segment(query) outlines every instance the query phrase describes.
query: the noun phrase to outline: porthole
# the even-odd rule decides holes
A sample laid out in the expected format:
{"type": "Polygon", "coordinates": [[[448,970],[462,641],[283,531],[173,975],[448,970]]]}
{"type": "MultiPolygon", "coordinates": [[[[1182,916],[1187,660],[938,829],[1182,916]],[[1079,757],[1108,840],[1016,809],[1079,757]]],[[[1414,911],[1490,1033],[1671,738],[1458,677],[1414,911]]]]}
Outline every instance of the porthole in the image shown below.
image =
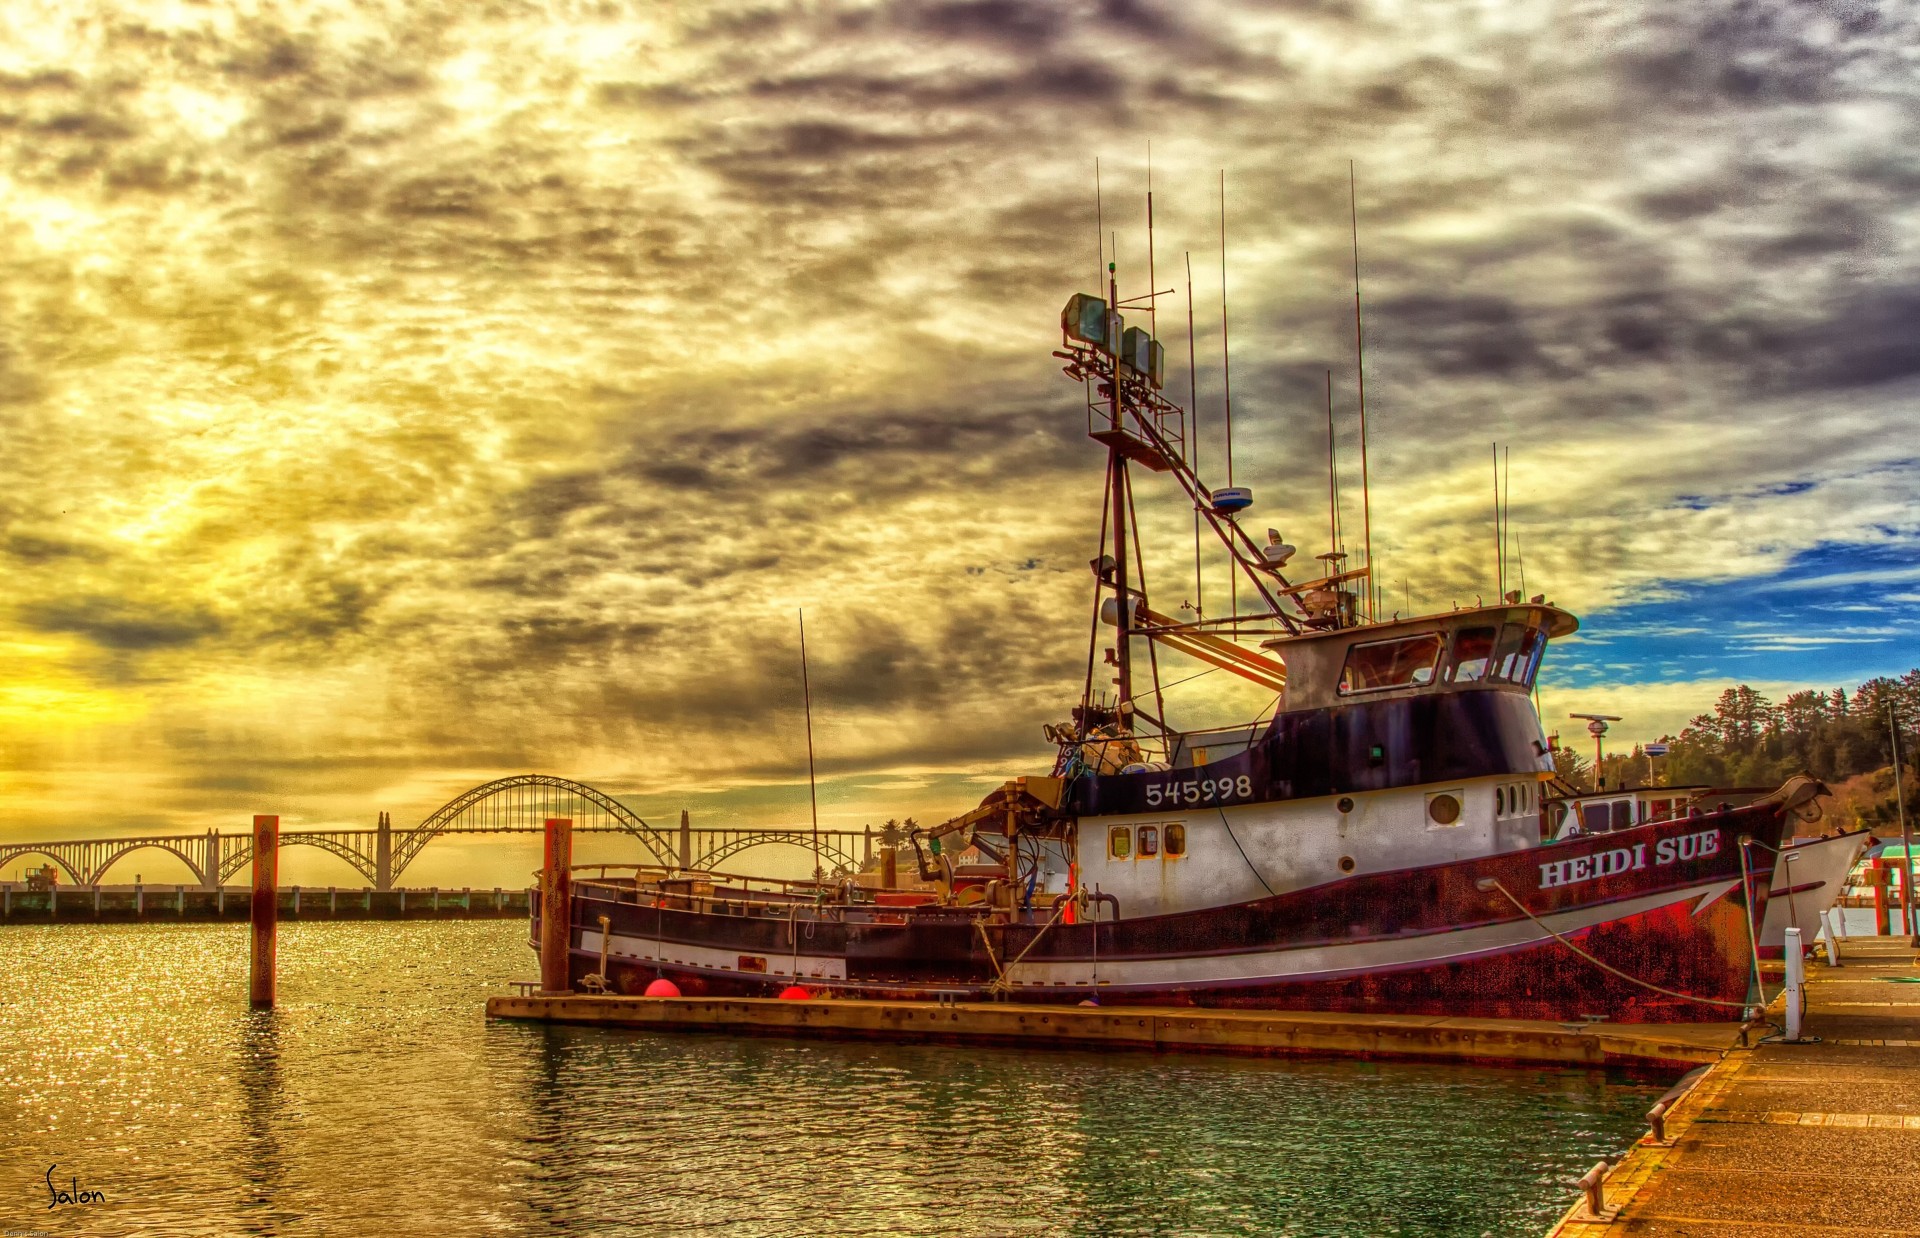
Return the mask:
{"type": "Polygon", "coordinates": [[[1349,874],[1355,870],[1356,866],[1356,862],[1354,858],[1350,856],[1341,856],[1338,862],[1338,867],[1342,873],[1349,874]]]}
{"type": "Polygon", "coordinates": [[[1158,854],[1158,829],[1153,826],[1140,826],[1137,832],[1137,844],[1136,857],[1143,859],[1153,857],[1158,854]]]}
{"type": "Polygon", "coordinates": [[[1177,858],[1186,854],[1186,832],[1183,824],[1177,822],[1167,824],[1165,828],[1164,853],[1167,858],[1177,858]]]}
{"type": "Polygon", "coordinates": [[[1503,787],[1496,787],[1496,815],[1504,816],[1508,813],[1507,796],[1507,789],[1503,787]]]}
{"type": "Polygon", "coordinates": [[[1109,856],[1115,859],[1127,859],[1132,853],[1132,832],[1129,827],[1118,826],[1109,828],[1109,856]]]}
{"type": "Polygon", "coordinates": [[[1348,814],[1352,812],[1355,806],[1354,800],[1350,797],[1342,797],[1337,802],[1336,806],[1338,811],[1343,814],[1348,814]]]}
{"type": "Polygon", "coordinates": [[[1461,805],[1459,799],[1449,793],[1440,793],[1430,797],[1428,801],[1428,814],[1435,825],[1450,826],[1459,821],[1461,814],[1461,805]]]}

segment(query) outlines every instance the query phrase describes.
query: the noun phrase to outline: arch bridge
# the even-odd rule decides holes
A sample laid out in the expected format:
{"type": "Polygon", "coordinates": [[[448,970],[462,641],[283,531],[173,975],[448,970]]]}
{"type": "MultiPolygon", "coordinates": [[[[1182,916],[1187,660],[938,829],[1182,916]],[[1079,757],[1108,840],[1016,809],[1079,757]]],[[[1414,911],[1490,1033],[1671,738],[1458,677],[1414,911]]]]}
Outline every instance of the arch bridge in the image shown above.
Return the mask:
{"type": "MultiPolygon", "coordinates": [[[[454,797],[411,829],[395,829],[385,812],[374,829],[284,830],[279,846],[313,846],[344,860],[377,889],[389,889],[433,839],[450,834],[540,833],[549,818],[571,818],[576,833],[627,833],[639,842],[648,863],[685,869],[711,869],[752,848],[778,844],[812,850],[816,833],[807,827],[742,828],[693,826],[684,810],[677,827],[664,828],[648,823],[615,798],[586,784],[550,775],[522,774],[486,782],[454,797]]],[[[0,867],[31,855],[47,857],[74,886],[97,885],[111,867],[138,850],[158,849],[182,861],[203,888],[224,884],[252,861],[252,833],[208,831],[203,834],[133,836],[120,838],[0,843],[0,867]]],[[[873,858],[875,830],[818,830],[821,866],[836,874],[855,871],[873,858]]]]}

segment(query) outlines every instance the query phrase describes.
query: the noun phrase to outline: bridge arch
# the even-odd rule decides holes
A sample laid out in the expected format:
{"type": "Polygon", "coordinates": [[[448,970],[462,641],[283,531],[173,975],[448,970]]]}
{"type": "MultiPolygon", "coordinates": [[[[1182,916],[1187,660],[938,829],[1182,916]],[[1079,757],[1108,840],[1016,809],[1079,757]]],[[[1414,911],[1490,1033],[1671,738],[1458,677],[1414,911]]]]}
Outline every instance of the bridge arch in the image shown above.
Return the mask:
{"type": "MultiPolygon", "coordinates": [[[[782,833],[765,832],[733,838],[712,848],[698,857],[696,867],[711,870],[736,855],[754,847],[777,844],[796,847],[810,852],[813,845],[811,834],[802,832],[782,833]]],[[[862,861],[829,840],[823,839],[820,845],[820,852],[823,863],[832,863],[838,872],[856,872],[860,869],[862,861]]]]}
{"type": "Polygon", "coordinates": [[[80,886],[91,884],[72,867],[66,858],[56,851],[32,845],[0,848],[0,867],[28,855],[41,855],[52,861],[66,876],[71,885],[80,886]]]}
{"type": "MultiPolygon", "coordinates": [[[[279,836],[279,845],[282,849],[302,845],[315,847],[343,859],[371,885],[377,881],[374,862],[350,844],[325,834],[310,834],[290,831],[279,836]]],[[[251,862],[254,849],[249,838],[222,855],[219,867],[219,880],[223,885],[251,862]]]]}
{"type": "MultiPolygon", "coordinates": [[[[100,859],[87,879],[87,884],[98,884],[113,865],[138,850],[153,848],[167,852],[182,861],[194,876],[195,882],[205,884],[204,864],[171,842],[160,839],[135,839],[126,845],[110,851],[100,859]]],[[[105,845],[111,846],[114,840],[103,840],[105,845]]]]}
{"type": "Polygon", "coordinates": [[[462,830],[503,829],[526,820],[560,817],[572,818],[577,826],[609,824],[635,836],[647,849],[659,865],[678,865],[677,850],[666,834],[639,818],[632,810],[596,788],[555,775],[525,774],[498,779],[477,786],[452,799],[409,831],[393,831],[390,880],[397,879],[429,841],[458,822],[462,830]]]}

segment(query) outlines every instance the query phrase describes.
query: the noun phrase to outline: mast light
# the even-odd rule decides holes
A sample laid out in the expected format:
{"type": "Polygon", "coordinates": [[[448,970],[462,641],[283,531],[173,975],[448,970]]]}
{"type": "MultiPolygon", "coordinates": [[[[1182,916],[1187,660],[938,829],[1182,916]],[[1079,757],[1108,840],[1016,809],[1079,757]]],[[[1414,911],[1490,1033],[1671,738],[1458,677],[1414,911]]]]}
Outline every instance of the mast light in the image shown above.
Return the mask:
{"type": "Polygon", "coordinates": [[[1111,312],[1106,302],[1101,298],[1087,294],[1076,294],[1066,303],[1061,316],[1062,331],[1069,339],[1092,346],[1104,352],[1112,353],[1123,332],[1123,320],[1121,315],[1111,312]]]}
{"type": "Polygon", "coordinates": [[[1155,391],[1162,388],[1164,372],[1164,347],[1146,331],[1137,327],[1125,328],[1122,338],[1121,364],[1147,379],[1155,391]]]}

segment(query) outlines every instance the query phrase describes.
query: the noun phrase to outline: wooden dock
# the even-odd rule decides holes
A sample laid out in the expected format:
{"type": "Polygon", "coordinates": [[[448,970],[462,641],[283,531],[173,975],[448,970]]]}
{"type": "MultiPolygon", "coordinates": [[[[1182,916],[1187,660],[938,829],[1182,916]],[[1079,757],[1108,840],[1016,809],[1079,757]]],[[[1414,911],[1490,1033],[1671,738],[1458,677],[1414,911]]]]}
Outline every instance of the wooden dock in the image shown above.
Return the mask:
{"type": "Polygon", "coordinates": [[[890,1002],[834,999],[658,998],[573,994],[490,997],[485,1008],[490,1018],[593,1025],[665,1032],[705,1032],[920,1042],[974,1043],[1041,1047],[1442,1060],[1506,1064],[1617,1066],[1677,1069],[1717,1061],[1741,1036],[1740,1024],[1643,1025],[1543,1022],[1446,1017],[1115,1006],[1094,1007],[1001,1003],[890,1002]]]}
{"type": "MultiPolygon", "coordinates": [[[[1902,938],[1846,938],[1838,970],[1810,958],[1804,1037],[1819,1037],[1818,1043],[1791,1044],[1759,1039],[1750,1047],[1736,1045],[1681,1098],[1665,1118],[1665,1143],[1647,1136],[1600,1180],[1602,1210],[1596,1215],[1584,1197],[1552,1229],[1548,1238],[1735,1238],[1854,1238],[1867,1235],[1920,1235],[1920,982],[1915,953],[1902,938]]],[[[1777,1002],[1769,1013],[1779,1022],[1783,1009],[1777,1002]]]]}

